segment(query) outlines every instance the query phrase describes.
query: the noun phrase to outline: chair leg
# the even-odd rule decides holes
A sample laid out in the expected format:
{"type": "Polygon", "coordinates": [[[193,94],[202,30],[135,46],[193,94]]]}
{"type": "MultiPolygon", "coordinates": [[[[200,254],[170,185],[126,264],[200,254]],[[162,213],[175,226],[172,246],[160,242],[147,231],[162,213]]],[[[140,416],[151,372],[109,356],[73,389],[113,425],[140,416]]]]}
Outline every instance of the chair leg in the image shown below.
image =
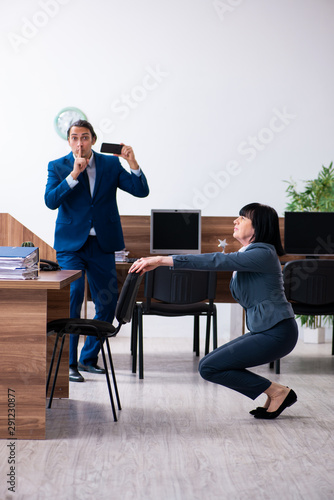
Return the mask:
{"type": "Polygon", "coordinates": [[[64,344],[65,340],[65,334],[63,334],[61,343],[58,356],[55,372],[53,383],[51,391],[49,400],[48,409],[50,409],[52,404],[54,393],[55,388],[58,374],[61,358],[64,344]]]}
{"type": "Polygon", "coordinates": [[[139,306],[135,305],[132,319],[131,330],[131,337],[132,359],[132,373],[136,373],[137,367],[137,354],[138,346],[137,348],[138,340],[138,307],[139,306]]]}
{"type": "Polygon", "coordinates": [[[193,346],[193,350],[196,354],[196,356],[199,356],[200,351],[200,347],[199,328],[199,323],[200,319],[198,315],[196,316],[195,314],[194,319],[194,331],[193,346]]]}
{"type": "Polygon", "coordinates": [[[332,319],[333,323],[333,327],[332,338],[332,355],[334,355],[334,315],[332,319]]]}
{"type": "Polygon", "coordinates": [[[205,354],[206,356],[209,352],[210,336],[211,318],[211,313],[208,313],[207,316],[206,333],[205,350],[205,354]]]}
{"type": "Polygon", "coordinates": [[[46,397],[47,397],[49,386],[50,381],[53,367],[55,358],[56,351],[58,343],[58,335],[56,334],[55,342],[52,354],[52,356],[48,373],[47,381],[46,386],[46,397]]]}
{"type": "Polygon", "coordinates": [[[215,306],[214,305],[213,318],[213,348],[214,350],[217,349],[218,345],[218,341],[217,326],[217,310],[215,306]]]}
{"type": "Polygon", "coordinates": [[[111,352],[109,341],[108,337],[106,340],[106,342],[109,360],[111,371],[114,387],[116,398],[119,411],[120,410],[122,409],[119,395],[116,377],[114,369],[114,367],[111,352]]]}
{"type": "Polygon", "coordinates": [[[135,329],[137,314],[137,309],[136,311],[137,305],[135,304],[134,306],[131,323],[131,336],[130,345],[131,355],[133,355],[134,351],[135,333],[135,329]]]}
{"type": "Polygon", "coordinates": [[[280,359],[277,359],[275,362],[275,372],[276,374],[280,374],[280,359]]]}
{"type": "Polygon", "coordinates": [[[275,362],[273,361],[269,363],[269,368],[271,369],[275,368],[274,367],[275,362]]]}
{"type": "Polygon", "coordinates": [[[144,378],[144,367],[143,346],[143,320],[142,309],[140,305],[138,307],[138,341],[139,357],[138,362],[139,360],[139,378],[142,379],[144,378]]]}
{"type": "Polygon", "coordinates": [[[102,357],[105,370],[107,383],[110,400],[114,419],[115,422],[117,422],[117,418],[115,406],[113,398],[112,392],[109,375],[105,354],[102,338],[99,338],[101,350],[102,357]]]}

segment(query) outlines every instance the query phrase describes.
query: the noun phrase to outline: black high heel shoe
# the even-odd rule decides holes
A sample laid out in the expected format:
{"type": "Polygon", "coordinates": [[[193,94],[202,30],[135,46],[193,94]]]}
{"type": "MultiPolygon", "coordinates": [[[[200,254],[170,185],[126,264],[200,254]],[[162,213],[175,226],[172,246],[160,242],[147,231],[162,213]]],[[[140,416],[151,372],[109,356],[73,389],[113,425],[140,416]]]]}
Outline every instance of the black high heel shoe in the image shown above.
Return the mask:
{"type": "Polygon", "coordinates": [[[292,406],[297,400],[297,396],[295,392],[294,392],[291,388],[288,394],[282,403],[277,410],[273,412],[269,412],[267,411],[254,414],[255,419],[256,418],[263,419],[274,419],[278,417],[286,408],[292,406]]]}

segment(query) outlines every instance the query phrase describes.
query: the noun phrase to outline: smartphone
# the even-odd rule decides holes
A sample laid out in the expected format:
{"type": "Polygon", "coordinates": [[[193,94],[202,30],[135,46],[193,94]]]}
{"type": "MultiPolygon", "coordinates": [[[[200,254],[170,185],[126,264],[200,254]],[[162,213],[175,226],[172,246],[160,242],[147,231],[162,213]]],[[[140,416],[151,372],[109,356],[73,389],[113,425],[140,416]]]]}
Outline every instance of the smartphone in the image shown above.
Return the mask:
{"type": "Polygon", "coordinates": [[[116,154],[120,155],[123,145],[117,144],[106,143],[102,143],[101,146],[100,152],[105,153],[116,154]]]}

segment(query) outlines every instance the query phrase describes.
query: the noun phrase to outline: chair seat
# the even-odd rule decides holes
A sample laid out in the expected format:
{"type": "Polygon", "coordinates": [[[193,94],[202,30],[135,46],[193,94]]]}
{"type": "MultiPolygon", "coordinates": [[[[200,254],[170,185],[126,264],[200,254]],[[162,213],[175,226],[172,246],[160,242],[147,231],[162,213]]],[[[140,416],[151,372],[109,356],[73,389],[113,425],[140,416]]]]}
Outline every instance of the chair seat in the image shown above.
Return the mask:
{"type": "Polygon", "coordinates": [[[115,326],[108,322],[93,319],[75,318],[62,318],[49,322],[47,326],[48,334],[50,334],[53,332],[59,333],[63,330],[65,331],[62,333],[69,333],[82,335],[93,336],[111,337],[119,333],[115,326]]]}
{"type": "Polygon", "coordinates": [[[299,303],[291,302],[291,304],[296,314],[305,315],[333,315],[334,313],[334,305],[333,303],[316,305],[299,303]]]}
{"type": "Polygon", "coordinates": [[[210,310],[213,311],[215,307],[210,306],[210,304],[204,302],[200,302],[191,304],[175,304],[159,303],[155,303],[151,302],[149,311],[146,310],[145,303],[142,304],[143,312],[145,314],[161,315],[172,316],[178,316],[200,314],[207,314],[210,310]]]}

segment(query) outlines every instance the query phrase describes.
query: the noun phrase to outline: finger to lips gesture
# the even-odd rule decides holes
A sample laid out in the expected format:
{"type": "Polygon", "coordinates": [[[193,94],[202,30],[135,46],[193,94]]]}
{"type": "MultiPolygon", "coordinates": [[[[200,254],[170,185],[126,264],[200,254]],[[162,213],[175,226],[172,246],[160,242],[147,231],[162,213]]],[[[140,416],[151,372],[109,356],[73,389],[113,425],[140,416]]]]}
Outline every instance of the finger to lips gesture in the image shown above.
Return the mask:
{"type": "Polygon", "coordinates": [[[89,159],[82,157],[82,150],[81,145],[79,145],[77,150],[77,154],[75,160],[74,169],[78,170],[80,174],[80,172],[84,171],[88,164],[89,159]]]}

